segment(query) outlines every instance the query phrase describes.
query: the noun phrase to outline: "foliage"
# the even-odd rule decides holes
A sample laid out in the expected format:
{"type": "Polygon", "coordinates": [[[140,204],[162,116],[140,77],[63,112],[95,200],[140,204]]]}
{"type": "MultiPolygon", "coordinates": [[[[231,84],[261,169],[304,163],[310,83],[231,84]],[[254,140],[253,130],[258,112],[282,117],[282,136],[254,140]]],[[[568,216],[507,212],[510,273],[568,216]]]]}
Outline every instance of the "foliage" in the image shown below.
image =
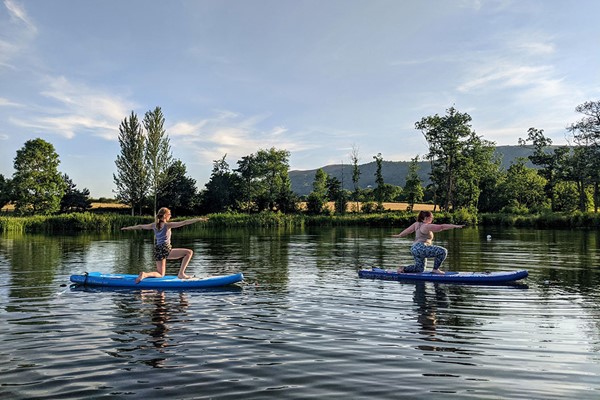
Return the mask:
{"type": "Polygon", "coordinates": [[[6,179],[1,173],[0,176],[0,208],[4,207],[7,204],[11,201],[12,197],[12,188],[11,181],[10,179],[6,179]]]}
{"type": "Polygon", "coordinates": [[[313,183],[313,191],[309,195],[307,199],[307,206],[306,204],[308,214],[316,215],[326,213],[329,211],[326,207],[326,204],[328,200],[327,194],[327,190],[328,176],[322,169],[318,169],[315,174],[315,177],[313,183]]]}
{"type": "Polygon", "coordinates": [[[404,192],[404,198],[408,204],[408,211],[412,211],[415,203],[422,202],[424,195],[424,191],[422,185],[422,181],[418,174],[418,162],[419,156],[417,155],[411,161],[403,192],[404,192]]]}
{"type": "Polygon", "coordinates": [[[352,196],[353,199],[356,203],[355,208],[357,212],[359,208],[358,201],[359,203],[359,189],[360,191],[359,183],[361,172],[358,164],[359,160],[359,152],[357,147],[353,144],[351,156],[352,168],[352,178],[353,186],[354,190],[352,196]]]}
{"type": "Polygon", "coordinates": [[[543,190],[547,181],[534,170],[525,166],[524,159],[518,159],[508,169],[506,178],[499,186],[499,194],[506,205],[515,209],[521,209],[528,210],[534,208],[541,208],[547,200],[543,190]]]}
{"type": "Polygon", "coordinates": [[[532,127],[528,131],[528,138],[525,140],[519,139],[520,146],[526,146],[527,142],[532,142],[534,149],[534,153],[529,158],[532,163],[541,167],[537,172],[546,179],[545,192],[550,201],[552,210],[558,210],[556,203],[557,199],[555,188],[559,182],[565,175],[569,154],[569,148],[565,146],[555,148],[553,152],[548,151],[549,146],[552,144],[552,140],[544,136],[543,131],[532,127]]]}
{"type": "Polygon", "coordinates": [[[382,170],[383,158],[380,152],[377,155],[373,157],[375,160],[377,167],[375,175],[377,185],[374,191],[375,199],[377,203],[377,211],[383,211],[384,191],[384,180],[382,170]]]}
{"type": "Polygon", "coordinates": [[[78,190],[73,182],[67,174],[63,174],[63,178],[66,186],[66,190],[60,202],[60,213],[81,212],[91,209],[92,205],[92,202],[89,197],[91,192],[86,188],[82,190],[78,190]]]}
{"type": "Polygon", "coordinates": [[[131,206],[131,214],[134,215],[134,210],[137,205],[141,213],[141,207],[147,193],[148,175],[145,165],[145,160],[144,156],[146,140],[136,114],[132,111],[131,115],[123,120],[119,128],[119,136],[118,138],[121,150],[115,162],[117,169],[117,174],[113,174],[113,179],[116,186],[116,199],[121,202],[131,206]]]}
{"type": "MultiPolygon", "coordinates": [[[[597,212],[600,205],[600,101],[589,101],[575,107],[576,112],[583,114],[583,117],[578,121],[570,125],[567,129],[572,135],[575,142],[582,150],[573,155],[580,158],[579,166],[580,178],[585,176],[585,180],[579,179],[582,183],[584,182],[593,186],[594,210],[597,212]]],[[[580,201],[580,210],[584,212],[587,207],[584,203],[585,197],[583,191],[583,187],[579,185],[580,201]]]]}
{"type": "MultiPolygon", "coordinates": [[[[158,192],[157,203],[162,206],[169,207],[174,214],[179,215],[192,215],[199,202],[199,197],[197,194],[196,181],[188,176],[185,164],[179,160],[174,160],[169,166],[166,172],[166,179],[160,187],[158,192]]],[[[155,205],[154,210],[157,210],[155,205]]]]}
{"type": "Polygon", "coordinates": [[[158,196],[162,186],[167,182],[168,174],[168,170],[171,165],[172,159],[171,150],[168,136],[164,128],[165,119],[162,112],[161,108],[157,106],[154,110],[146,112],[143,122],[147,135],[145,151],[145,161],[149,172],[148,177],[150,184],[150,192],[154,199],[153,211],[156,212],[158,205],[158,196]]]}
{"type": "Polygon", "coordinates": [[[216,213],[236,210],[241,206],[237,204],[242,185],[241,177],[235,174],[230,170],[229,165],[226,161],[226,154],[221,159],[213,161],[213,169],[210,179],[205,186],[206,190],[202,193],[201,210],[206,213],[216,213]]]}
{"type": "Polygon", "coordinates": [[[434,201],[440,204],[441,208],[447,211],[457,207],[474,206],[478,203],[479,191],[479,183],[483,178],[483,172],[491,161],[493,143],[480,139],[471,128],[471,116],[466,113],[461,113],[451,106],[445,116],[436,115],[423,118],[415,124],[415,128],[422,131],[429,147],[429,151],[426,157],[431,163],[431,180],[434,193],[434,201]]]}
{"type": "Polygon", "coordinates": [[[59,211],[61,199],[65,191],[65,182],[58,170],[59,158],[52,144],[38,138],[27,141],[21,149],[17,151],[14,163],[14,172],[12,180],[12,195],[15,206],[15,212],[20,215],[35,214],[51,214],[59,211]]]}

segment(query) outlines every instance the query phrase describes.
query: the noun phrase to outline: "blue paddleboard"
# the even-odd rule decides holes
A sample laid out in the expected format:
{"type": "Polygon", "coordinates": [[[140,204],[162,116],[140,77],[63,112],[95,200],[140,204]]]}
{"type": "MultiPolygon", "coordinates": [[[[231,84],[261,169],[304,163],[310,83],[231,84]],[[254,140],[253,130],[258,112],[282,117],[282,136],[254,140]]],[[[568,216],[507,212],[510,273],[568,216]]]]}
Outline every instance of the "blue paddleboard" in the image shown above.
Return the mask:
{"type": "Polygon", "coordinates": [[[443,274],[435,274],[430,272],[416,273],[399,273],[395,271],[389,271],[378,268],[374,268],[371,270],[360,270],[358,273],[360,278],[365,278],[400,281],[425,281],[455,283],[469,283],[478,284],[493,283],[512,282],[528,277],[528,270],[485,272],[454,272],[450,271],[443,274]]]}
{"type": "Polygon", "coordinates": [[[138,275],[126,274],[107,274],[99,272],[90,272],[82,275],[71,275],[70,281],[77,284],[91,286],[115,287],[132,288],[155,288],[174,289],[197,288],[210,288],[230,285],[242,281],[244,277],[242,273],[201,278],[179,279],[177,276],[167,275],[161,278],[147,278],[136,284],[135,281],[138,275]]]}

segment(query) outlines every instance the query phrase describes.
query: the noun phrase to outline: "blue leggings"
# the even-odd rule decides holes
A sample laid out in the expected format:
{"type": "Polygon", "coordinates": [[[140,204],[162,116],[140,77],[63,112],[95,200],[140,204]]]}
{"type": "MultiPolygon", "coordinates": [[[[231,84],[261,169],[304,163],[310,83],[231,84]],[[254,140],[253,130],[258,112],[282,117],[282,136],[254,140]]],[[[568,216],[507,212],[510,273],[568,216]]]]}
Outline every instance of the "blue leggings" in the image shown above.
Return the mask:
{"type": "Polygon", "coordinates": [[[433,269],[438,270],[447,256],[447,251],[444,247],[433,245],[426,245],[423,243],[418,242],[411,246],[411,252],[415,260],[415,264],[404,267],[404,272],[413,273],[420,273],[424,271],[426,266],[426,258],[435,258],[433,269]]]}

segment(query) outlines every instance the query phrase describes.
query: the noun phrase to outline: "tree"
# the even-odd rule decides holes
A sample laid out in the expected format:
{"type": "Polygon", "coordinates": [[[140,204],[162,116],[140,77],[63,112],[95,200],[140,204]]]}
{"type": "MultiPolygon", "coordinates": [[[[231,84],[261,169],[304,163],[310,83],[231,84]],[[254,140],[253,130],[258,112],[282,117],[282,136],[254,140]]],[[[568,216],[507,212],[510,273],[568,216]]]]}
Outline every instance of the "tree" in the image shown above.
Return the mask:
{"type": "Polygon", "coordinates": [[[361,172],[358,164],[359,160],[359,152],[357,147],[353,144],[351,155],[352,167],[353,165],[352,179],[354,191],[353,192],[353,200],[356,202],[355,207],[355,211],[358,212],[359,208],[359,199],[360,189],[359,184],[360,176],[361,172]]]}
{"type": "Polygon", "coordinates": [[[546,184],[546,180],[542,177],[533,169],[525,166],[525,159],[519,158],[508,168],[505,181],[499,186],[499,194],[503,199],[505,204],[511,209],[518,209],[526,211],[533,209],[539,209],[544,207],[546,199],[544,188],[546,184]]]}
{"type": "Polygon", "coordinates": [[[148,178],[148,174],[145,165],[145,146],[146,140],[136,114],[132,111],[130,116],[122,121],[119,128],[119,142],[121,149],[121,154],[117,156],[115,163],[117,168],[117,175],[113,174],[113,179],[117,187],[116,192],[116,199],[131,206],[131,214],[134,215],[135,206],[138,206],[140,214],[143,201],[147,194],[148,178]]]}
{"type": "Polygon", "coordinates": [[[384,209],[383,204],[385,192],[384,185],[384,180],[382,170],[383,158],[380,152],[375,156],[373,156],[376,162],[376,166],[377,166],[375,175],[376,179],[377,186],[374,191],[375,193],[375,199],[377,203],[377,211],[383,211],[384,209]]]}
{"type": "Polygon", "coordinates": [[[154,214],[158,207],[157,199],[160,188],[166,181],[167,171],[171,164],[172,156],[168,137],[164,128],[165,119],[162,112],[161,108],[157,106],[154,110],[146,112],[143,123],[146,130],[147,136],[145,155],[145,159],[148,167],[150,187],[150,192],[154,199],[154,214]]]}
{"type": "Polygon", "coordinates": [[[259,189],[256,194],[255,203],[260,211],[265,210],[279,210],[295,208],[294,204],[283,204],[281,200],[295,202],[295,198],[292,194],[291,188],[291,184],[288,173],[289,167],[288,161],[290,153],[286,150],[279,150],[272,148],[268,150],[260,149],[254,157],[256,164],[256,183],[259,189]]]}
{"type": "Polygon", "coordinates": [[[231,172],[228,164],[225,159],[226,153],[221,159],[213,161],[213,168],[210,180],[206,183],[202,198],[202,209],[206,212],[212,213],[235,210],[238,206],[238,195],[240,191],[241,181],[241,177],[231,172]]]}
{"type": "Polygon", "coordinates": [[[419,156],[417,155],[411,161],[404,188],[404,193],[406,200],[408,204],[407,210],[412,212],[415,203],[423,202],[424,192],[422,185],[422,182],[418,174],[418,169],[419,167],[418,162],[419,156]]]}
{"type": "Polygon", "coordinates": [[[10,202],[12,199],[12,183],[10,179],[6,179],[1,173],[0,175],[0,209],[10,202]]]}
{"type": "Polygon", "coordinates": [[[307,199],[307,212],[310,214],[316,214],[314,215],[322,214],[326,212],[327,194],[327,184],[328,176],[322,169],[318,169],[315,174],[315,177],[313,183],[313,191],[309,195],[307,199]]]}
{"type": "Polygon", "coordinates": [[[347,209],[348,197],[345,190],[343,188],[342,182],[338,178],[329,176],[327,178],[327,197],[334,202],[334,209],[337,214],[345,214],[347,209]]]}
{"type": "MultiPolygon", "coordinates": [[[[576,107],[576,111],[584,115],[582,119],[568,126],[567,130],[572,134],[575,142],[580,146],[585,148],[578,153],[574,154],[575,157],[580,156],[584,159],[577,163],[585,169],[589,183],[593,185],[594,210],[598,213],[598,208],[600,204],[600,101],[588,101],[576,107]]],[[[584,190],[580,189],[580,209],[584,208],[584,190]]]]}
{"type": "MultiPolygon", "coordinates": [[[[435,194],[434,201],[439,202],[443,210],[449,211],[455,206],[458,181],[474,165],[467,163],[466,151],[469,147],[478,146],[476,142],[480,140],[471,129],[471,118],[469,114],[459,112],[452,106],[443,117],[436,115],[423,118],[414,125],[416,129],[421,130],[428,143],[429,153],[425,156],[431,162],[431,171],[430,175],[435,194]]],[[[474,189],[473,180],[469,179],[464,186],[469,190],[474,189]]]]}
{"type": "Polygon", "coordinates": [[[170,164],[166,172],[167,179],[160,187],[158,193],[158,204],[169,208],[178,215],[192,215],[199,201],[195,180],[187,176],[187,172],[185,164],[181,160],[176,160],[170,164]]]}
{"type": "Polygon", "coordinates": [[[59,211],[61,198],[64,194],[66,186],[61,174],[58,170],[59,157],[55,150],[53,145],[41,139],[37,138],[26,142],[23,148],[18,150],[14,162],[14,172],[12,180],[13,194],[15,205],[15,212],[19,214],[51,214],[59,211]]]}
{"type": "Polygon", "coordinates": [[[258,170],[256,157],[252,154],[241,158],[243,159],[237,161],[238,167],[235,171],[239,174],[241,179],[240,186],[240,202],[242,205],[242,209],[249,213],[256,206],[253,202],[254,195],[256,191],[253,184],[258,175],[258,170]]]}
{"type": "Polygon", "coordinates": [[[565,146],[557,147],[551,153],[549,149],[553,140],[544,136],[543,130],[532,127],[528,129],[528,137],[524,140],[519,138],[519,146],[526,146],[529,141],[533,144],[534,153],[528,157],[533,164],[539,166],[538,173],[546,179],[545,191],[550,201],[552,212],[557,210],[555,187],[564,177],[567,169],[569,157],[569,148],[565,146]]]}
{"type": "Polygon", "coordinates": [[[66,187],[65,193],[60,202],[60,213],[77,212],[84,212],[92,208],[92,200],[89,198],[90,192],[86,187],[82,190],[78,190],[75,184],[67,174],[64,174],[63,177],[66,187]]]}

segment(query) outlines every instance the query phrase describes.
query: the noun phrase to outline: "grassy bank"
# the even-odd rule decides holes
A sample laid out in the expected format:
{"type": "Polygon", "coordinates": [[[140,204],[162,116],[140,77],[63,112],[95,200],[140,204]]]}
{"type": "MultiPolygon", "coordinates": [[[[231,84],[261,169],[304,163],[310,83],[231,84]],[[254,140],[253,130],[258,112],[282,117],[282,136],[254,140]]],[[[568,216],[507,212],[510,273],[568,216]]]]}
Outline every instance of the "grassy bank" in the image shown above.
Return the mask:
{"type": "MultiPolygon", "coordinates": [[[[256,214],[222,213],[209,215],[210,220],[193,226],[228,227],[292,227],[315,226],[359,226],[382,227],[405,227],[414,222],[416,213],[399,211],[374,214],[356,214],[352,213],[341,216],[312,216],[301,214],[286,214],[265,212],[256,214]]],[[[125,226],[152,222],[153,218],[149,216],[142,217],[119,214],[74,213],[54,216],[8,217],[0,217],[0,232],[46,232],[50,233],[95,232],[114,232],[125,226]]],[[[576,213],[570,214],[550,213],[534,215],[484,214],[478,215],[463,211],[452,213],[435,213],[435,223],[451,223],[468,225],[529,227],[534,228],[600,228],[600,214],[590,213],[576,213]]]]}
{"type": "MultiPolygon", "coordinates": [[[[377,214],[349,214],[342,216],[310,216],[302,214],[287,214],[265,212],[257,214],[223,213],[209,215],[210,220],[194,226],[231,227],[291,227],[316,226],[407,226],[414,222],[415,213],[401,212],[388,212],[377,214]]],[[[93,232],[106,232],[117,231],[124,226],[153,222],[153,217],[135,217],[119,214],[75,213],[53,216],[9,217],[0,217],[0,232],[49,232],[64,233],[88,231],[93,232]]],[[[464,213],[436,213],[436,223],[464,223],[468,225],[477,225],[477,217],[464,213]]]]}

